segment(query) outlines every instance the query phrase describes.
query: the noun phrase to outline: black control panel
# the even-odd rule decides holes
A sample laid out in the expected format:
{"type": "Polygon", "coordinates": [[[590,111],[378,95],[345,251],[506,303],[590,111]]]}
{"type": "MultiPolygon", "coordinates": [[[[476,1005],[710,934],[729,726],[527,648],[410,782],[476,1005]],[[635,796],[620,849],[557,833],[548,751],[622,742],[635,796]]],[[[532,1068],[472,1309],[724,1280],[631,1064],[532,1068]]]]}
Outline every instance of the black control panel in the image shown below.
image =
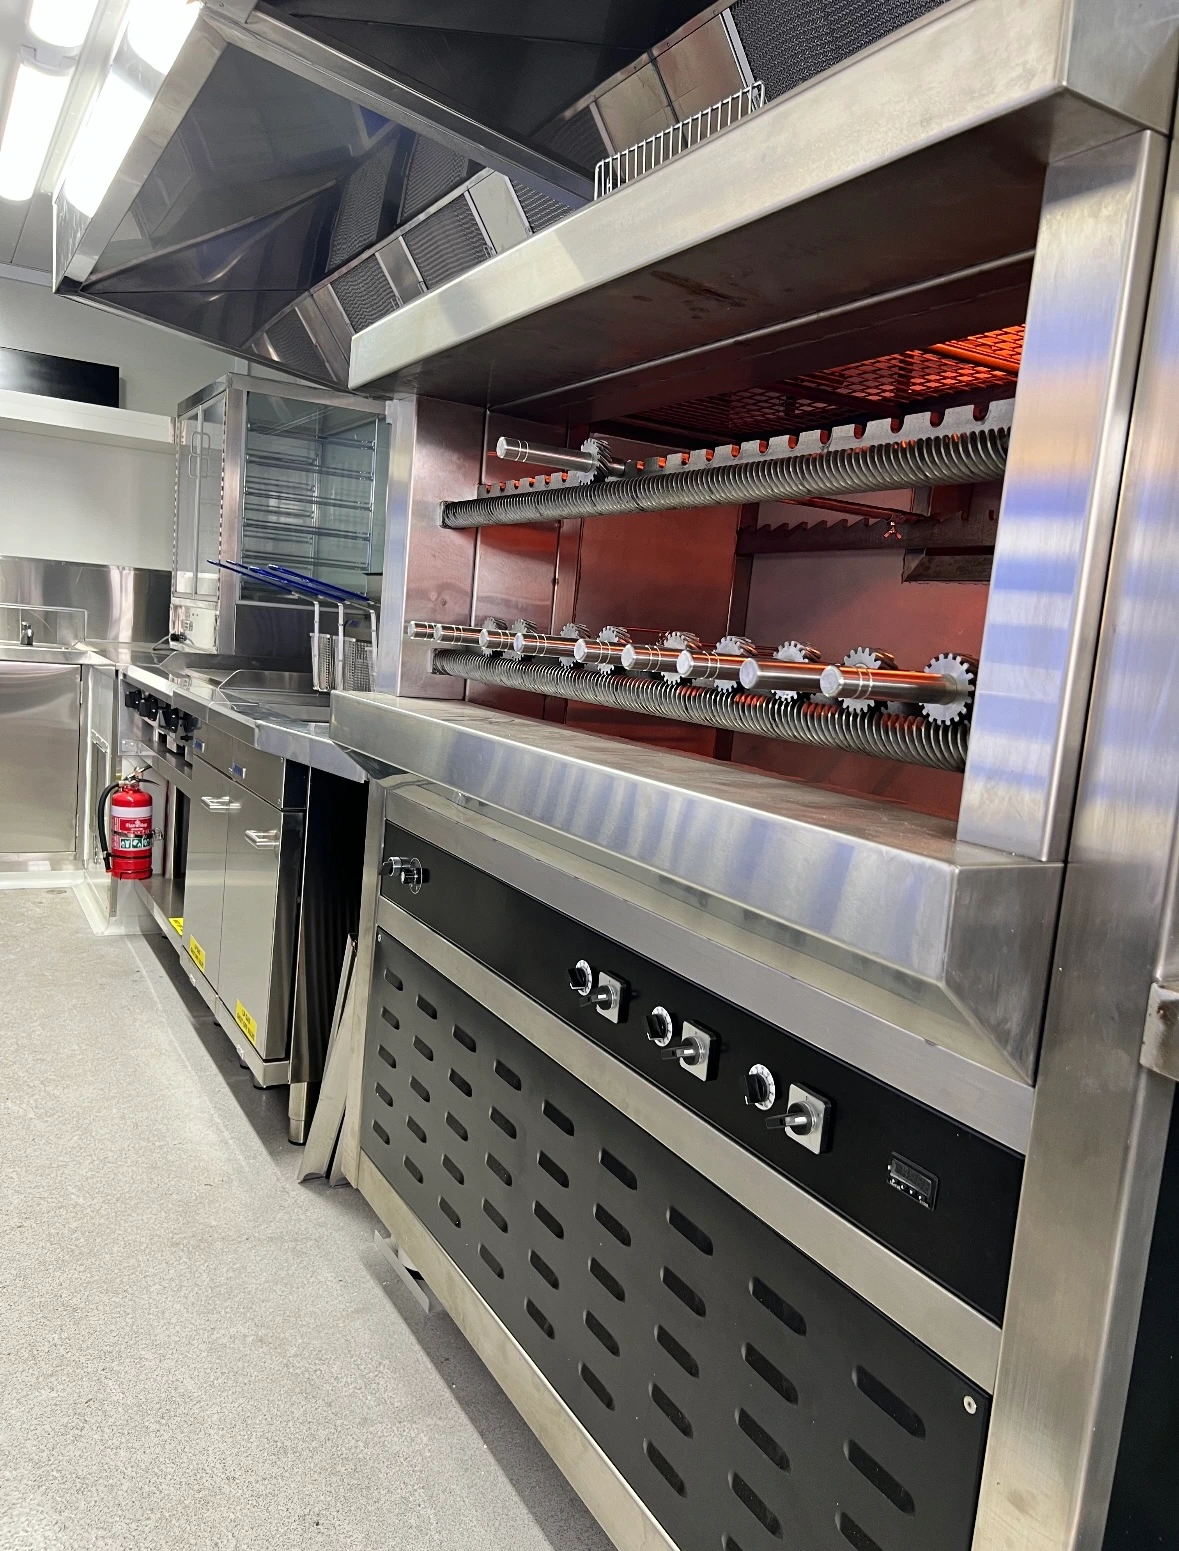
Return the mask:
{"type": "Polygon", "coordinates": [[[997,1321],[1002,1319],[1022,1173],[1022,1157],[614,941],[600,927],[571,918],[411,833],[387,823],[381,889],[386,898],[449,940],[827,1204],[997,1321]]]}

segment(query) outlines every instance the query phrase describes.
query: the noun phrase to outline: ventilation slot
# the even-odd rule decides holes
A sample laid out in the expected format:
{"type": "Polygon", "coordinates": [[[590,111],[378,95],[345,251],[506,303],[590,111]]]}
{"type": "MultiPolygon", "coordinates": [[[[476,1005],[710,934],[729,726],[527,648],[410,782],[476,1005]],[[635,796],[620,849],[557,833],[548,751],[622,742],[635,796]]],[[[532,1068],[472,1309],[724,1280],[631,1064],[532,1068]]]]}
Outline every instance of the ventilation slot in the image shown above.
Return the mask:
{"type": "Polygon", "coordinates": [[[615,1405],[613,1397],[606,1386],[586,1363],[582,1362],[579,1366],[579,1374],[585,1384],[605,1408],[612,1411],[615,1405]]]}
{"type": "Polygon", "coordinates": [[[611,1152],[603,1147],[599,1154],[599,1160],[602,1166],[631,1191],[637,1190],[638,1181],[634,1172],[611,1152]]]}
{"type": "Polygon", "coordinates": [[[508,1233],[508,1221],[490,1201],[484,1198],[482,1202],[482,1210],[492,1223],[503,1233],[508,1233]]]}
{"type": "Polygon", "coordinates": [[[432,1062],[434,1059],[434,1053],[432,1048],[423,1040],[418,1036],[414,1036],[413,1043],[415,1049],[428,1061],[432,1062]]]}
{"type": "Polygon", "coordinates": [[[746,1343],[742,1354],[747,1365],[784,1400],[791,1404],[798,1404],[798,1392],[793,1383],[766,1357],[752,1344],[746,1343]]]}
{"type": "Polygon", "coordinates": [[[514,1123],[495,1106],[490,1109],[490,1119],[495,1124],[511,1139],[516,1139],[518,1133],[514,1123]]]}
{"type": "Polygon", "coordinates": [[[656,1338],[659,1344],[688,1375],[693,1378],[699,1377],[699,1366],[697,1361],[687,1349],[661,1324],[656,1330],[656,1338]]]}
{"type": "Polygon", "coordinates": [[[446,1123],[459,1138],[465,1142],[469,1139],[469,1134],[466,1128],[460,1120],[452,1112],[447,1112],[446,1117],[446,1123]]]}
{"type": "Polygon", "coordinates": [[[534,233],[546,228],[570,213],[569,208],[548,196],[512,179],[512,186],[530,229],[534,233]]]}
{"type": "Polygon", "coordinates": [[[703,1299],[669,1267],[664,1266],[661,1273],[661,1279],[665,1287],[696,1315],[702,1318],[706,1315],[706,1307],[703,1299]]]}
{"type": "Polygon", "coordinates": [[[913,1515],[915,1511],[914,1499],[907,1489],[857,1443],[853,1440],[848,1440],[845,1449],[846,1456],[854,1468],[880,1493],[901,1512],[907,1515],[913,1515]]]}
{"type": "Polygon", "coordinates": [[[754,1299],[797,1335],[805,1336],[807,1328],[804,1317],[770,1287],[755,1276],[750,1283],[750,1292],[754,1299]]]}
{"type": "Polygon", "coordinates": [[[678,1495],[685,1496],[686,1492],[685,1484],[682,1478],[653,1442],[645,1439],[644,1450],[649,1460],[659,1473],[678,1495]]]}
{"type": "Polygon", "coordinates": [[[433,1004],[432,1004],[419,994],[416,998],[416,1004],[419,1010],[427,1017],[431,1019],[437,1019],[437,1011],[433,1004]]]}
{"type": "Polygon", "coordinates": [[[328,375],[325,364],[302,321],[293,309],[268,326],[266,336],[278,360],[284,365],[301,375],[322,381],[328,375]]]}
{"type": "Polygon", "coordinates": [[[494,1074],[516,1091],[520,1091],[522,1086],[521,1080],[517,1074],[502,1061],[496,1060],[494,1067],[494,1074]]]}
{"type": "Polygon", "coordinates": [[[404,232],[403,240],[427,288],[434,289],[490,258],[492,251],[465,196],[459,196],[404,232]]]}
{"type": "Polygon", "coordinates": [[[711,1237],[701,1229],[673,1205],[668,1209],[667,1218],[669,1225],[704,1255],[709,1256],[713,1255],[713,1245],[711,1237]]]}
{"type": "Polygon", "coordinates": [[[354,268],[335,276],[331,282],[331,287],[354,332],[360,332],[396,310],[399,305],[399,300],[377,256],[373,255],[354,268]]]}
{"type": "Polygon", "coordinates": [[[480,1257],[498,1279],[504,1280],[504,1271],[502,1265],[485,1245],[481,1243],[479,1247],[480,1257]]]}
{"type": "Polygon", "coordinates": [[[849,1515],[841,1511],[837,1515],[836,1523],[841,1535],[856,1551],[883,1551],[882,1547],[859,1526],[849,1515]]]}
{"type": "Polygon", "coordinates": [[[689,1419],[684,1412],[657,1383],[652,1383],[649,1392],[654,1403],[682,1435],[688,1438],[693,1437],[693,1430],[689,1419]]]}
{"type": "Polygon", "coordinates": [[[391,1027],[395,1030],[400,1030],[400,1021],[392,1011],[386,1007],[382,1007],[381,1012],[382,1019],[391,1027]]]}
{"type": "Polygon", "coordinates": [[[526,1303],[526,1309],[529,1315],[548,1338],[553,1339],[555,1335],[554,1327],[540,1309],[532,1300],[528,1299],[526,1303]]]}
{"type": "Polygon", "coordinates": [[[394,1102],[392,1095],[386,1090],[380,1082],[375,1083],[375,1091],[378,1098],[387,1106],[392,1107],[394,1102]]]}
{"type": "Polygon", "coordinates": [[[424,1176],[416,1164],[405,1154],[402,1161],[406,1170],[418,1184],[424,1183],[424,1176]]]}
{"type": "Polygon", "coordinates": [[[573,1121],[549,1101],[545,1100],[542,1106],[542,1111],[545,1117],[567,1135],[571,1137],[575,1134],[575,1130],[573,1121]]]}
{"type": "Polygon", "coordinates": [[[543,1150],[538,1153],[538,1164],[563,1188],[569,1188],[569,1177],[565,1170],[543,1150]]]}
{"type": "Polygon", "coordinates": [[[623,1286],[613,1274],[595,1257],[590,1259],[589,1268],[591,1273],[606,1290],[619,1302],[625,1301],[625,1290],[623,1286]]]}
{"type": "Polygon", "coordinates": [[[394,131],[379,149],[373,151],[346,181],[332,233],[327,265],[329,272],[348,262],[377,240],[381,234],[382,216],[398,137],[394,131]]]}
{"type": "Polygon", "coordinates": [[[396,1069],[397,1063],[395,1058],[391,1052],[383,1045],[378,1045],[378,1056],[382,1060],[392,1069],[396,1069]]]}
{"type": "Polygon", "coordinates": [[[592,172],[597,162],[609,148],[605,145],[591,109],[587,106],[567,119],[545,127],[536,137],[539,143],[556,153],[558,157],[585,171],[592,172]]]}
{"type": "Polygon", "coordinates": [[[529,1255],[529,1261],[534,1270],[555,1290],[559,1290],[560,1285],[558,1275],[534,1249],[529,1255]]]}
{"type": "Polygon", "coordinates": [[[399,992],[403,990],[403,983],[396,973],[390,969],[386,968],[383,973],[384,980],[395,990],[399,992]]]}
{"type": "Polygon", "coordinates": [[[452,1029],[453,1038],[471,1053],[475,1052],[478,1047],[474,1038],[457,1024],[452,1029]]]}
{"type": "Polygon", "coordinates": [[[785,6],[778,0],[737,0],[731,13],[755,79],[764,80],[767,101],[784,94],[942,4],[944,0],[874,0],[874,4],[833,4],[828,0],[811,0],[807,3],[785,6]]]}
{"type": "Polygon", "coordinates": [[[420,135],[415,143],[407,173],[399,220],[403,223],[420,213],[463,182],[469,175],[467,158],[460,153],[420,135]]]}
{"type": "Polygon", "coordinates": [[[473,1096],[473,1090],[471,1085],[462,1075],[452,1068],[449,1073],[449,1080],[455,1088],[469,1098],[473,1096]]]}
{"type": "Polygon", "coordinates": [[[390,1141],[389,1133],[376,1121],[372,1120],[372,1130],[385,1145],[389,1145],[390,1141]]]}
{"type": "Polygon", "coordinates": [[[587,1310],[584,1315],[585,1325],[601,1344],[615,1357],[620,1356],[620,1347],[618,1341],[610,1331],[592,1312],[587,1310]]]}
{"type": "Polygon", "coordinates": [[[426,1144],[428,1140],[426,1132],[411,1115],[406,1120],[407,1128],[410,1132],[421,1144],[426,1144]]]}
{"type": "Polygon", "coordinates": [[[854,1382],[861,1392],[875,1405],[914,1438],[923,1439],[926,1435],[925,1425],[921,1417],[867,1369],[857,1366],[854,1371],[854,1382]]]}
{"type": "Polygon", "coordinates": [[[513,1177],[511,1173],[494,1154],[488,1152],[485,1159],[488,1169],[501,1180],[505,1186],[512,1187],[513,1177]]]}
{"type": "Polygon", "coordinates": [[[782,1530],[781,1523],[771,1509],[746,1481],[734,1471],[730,1477],[730,1486],[735,1496],[762,1525],[767,1532],[777,1538],[782,1539],[782,1530]]]}
{"type": "Polygon", "coordinates": [[[594,1213],[596,1220],[625,1247],[629,1247],[632,1241],[630,1231],[600,1203],[596,1203],[594,1213]]]}
{"type": "Polygon", "coordinates": [[[424,1103],[429,1103],[431,1099],[430,1091],[415,1077],[411,1077],[410,1082],[411,1089],[424,1103]]]}
{"type": "Polygon", "coordinates": [[[465,1184],[465,1177],[462,1170],[449,1156],[444,1154],[442,1160],[443,1166],[456,1182],[461,1186],[465,1184]]]}
{"type": "Polygon", "coordinates": [[[558,1239],[564,1239],[564,1228],[560,1221],[540,1201],[535,1201],[533,1206],[534,1214],[539,1221],[558,1239]]]}
{"type": "Polygon", "coordinates": [[[760,1423],[742,1408],[738,1411],[737,1420],[741,1430],[778,1469],[784,1472],[790,1470],[790,1461],[784,1449],[760,1423]]]}
{"type": "Polygon", "coordinates": [[[440,1209],[456,1228],[461,1228],[461,1222],[459,1214],[451,1204],[443,1197],[439,1197],[438,1205],[440,1209]]]}

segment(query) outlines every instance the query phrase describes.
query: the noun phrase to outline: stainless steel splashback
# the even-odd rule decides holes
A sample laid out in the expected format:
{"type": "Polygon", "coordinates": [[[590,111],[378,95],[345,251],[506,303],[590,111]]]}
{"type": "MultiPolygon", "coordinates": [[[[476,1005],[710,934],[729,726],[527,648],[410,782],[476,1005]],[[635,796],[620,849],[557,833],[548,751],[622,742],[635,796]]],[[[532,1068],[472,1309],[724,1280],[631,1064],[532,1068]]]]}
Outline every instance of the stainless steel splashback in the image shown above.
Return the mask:
{"type": "Polygon", "coordinates": [[[168,571],[0,555],[0,602],[36,607],[66,607],[86,610],[86,636],[90,641],[157,642],[167,633],[170,587],[168,571]]]}

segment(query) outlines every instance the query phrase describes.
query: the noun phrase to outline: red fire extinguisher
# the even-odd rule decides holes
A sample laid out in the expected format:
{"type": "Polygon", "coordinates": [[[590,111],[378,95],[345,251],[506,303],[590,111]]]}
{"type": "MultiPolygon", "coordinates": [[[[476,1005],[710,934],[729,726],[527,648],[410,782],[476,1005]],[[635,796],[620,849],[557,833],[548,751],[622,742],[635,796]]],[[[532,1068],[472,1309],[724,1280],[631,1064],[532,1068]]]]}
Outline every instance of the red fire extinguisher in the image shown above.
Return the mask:
{"type": "Polygon", "coordinates": [[[99,841],[106,870],[117,879],[145,880],[152,875],[152,798],[140,785],[142,773],[138,771],[106,788],[97,801],[97,822],[99,841]],[[108,797],[111,799],[111,822],[109,847],[105,823],[105,810],[108,797]]]}

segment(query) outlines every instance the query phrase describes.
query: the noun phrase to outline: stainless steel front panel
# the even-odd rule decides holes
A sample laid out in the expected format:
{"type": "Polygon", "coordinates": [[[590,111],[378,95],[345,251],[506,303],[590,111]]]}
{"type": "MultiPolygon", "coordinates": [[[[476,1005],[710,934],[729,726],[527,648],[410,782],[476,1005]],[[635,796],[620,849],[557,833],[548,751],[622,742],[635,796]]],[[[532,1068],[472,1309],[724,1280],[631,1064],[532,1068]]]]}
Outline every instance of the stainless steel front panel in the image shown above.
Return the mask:
{"type": "Polygon", "coordinates": [[[185,893],[185,947],[214,989],[219,988],[219,975],[229,819],[235,804],[239,806],[243,795],[230,780],[198,759],[193,763],[193,796],[191,808],[185,893]]]}
{"type": "Polygon", "coordinates": [[[0,663],[0,855],[75,852],[78,802],[81,668],[75,665],[0,663]]]}
{"type": "Polygon", "coordinates": [[[957,842],[948,822],[731,766],[613,740],[464,703],[338,693],[332,698],[332,736],[345,747],[441,783],[590,847],[602,863],[637,876],[674,899],[693,899],[705,909],[757,931],[760,919],[773,921],[783,967],[809,984],[838,988],[836,994],[1005,1075],[1029,1082],[1034,1066],[1060,882],[1059,869],[957,842]]]}
{"type": "Polygon", "coordinates": [[[18,603],[30,606],[67,607],[86,611],[86,638],[93,642],[130,642],[153,643],[161,639],[168,629],[169,576],[167,571],[2,555],[0,559],[0,603],[18,603]]]}
{"type": "Polygon", "coordinates": [[[304,821],[301,813],[281,811],[251,792],[234,787],[235,811],[229,815],[224,880],[224,898],[217,990],[228,1011],[264,1060],[280,1060],[286,1053],[294,969],[304,821]]]}
{"type": "MultiPolygon", "coordinates": [[[[1179,162],[1172,152],[1108,581],[1062,906],[1060,934],[1046,1025],[975,1545],[977,1551],[1102,1551],[1174,1092],[1171,1082],[1139,1064],[1152,982],[1174,966],[1175,882],[1179,840],[1179,442],[1175,432],[1175,384],[1179,361],[1179,162]]],[[[1174,1523],[1119,1537],[1117,1546],[1174,1545],[1174,1523]]],[[[1171,1442],[1168,1417],[1159,1414],[1160,1438],[1171,1442]]],[[[1174,1224],[1160,1222],[1154,1231],[1173,1236],[1174,1224]]]]}

